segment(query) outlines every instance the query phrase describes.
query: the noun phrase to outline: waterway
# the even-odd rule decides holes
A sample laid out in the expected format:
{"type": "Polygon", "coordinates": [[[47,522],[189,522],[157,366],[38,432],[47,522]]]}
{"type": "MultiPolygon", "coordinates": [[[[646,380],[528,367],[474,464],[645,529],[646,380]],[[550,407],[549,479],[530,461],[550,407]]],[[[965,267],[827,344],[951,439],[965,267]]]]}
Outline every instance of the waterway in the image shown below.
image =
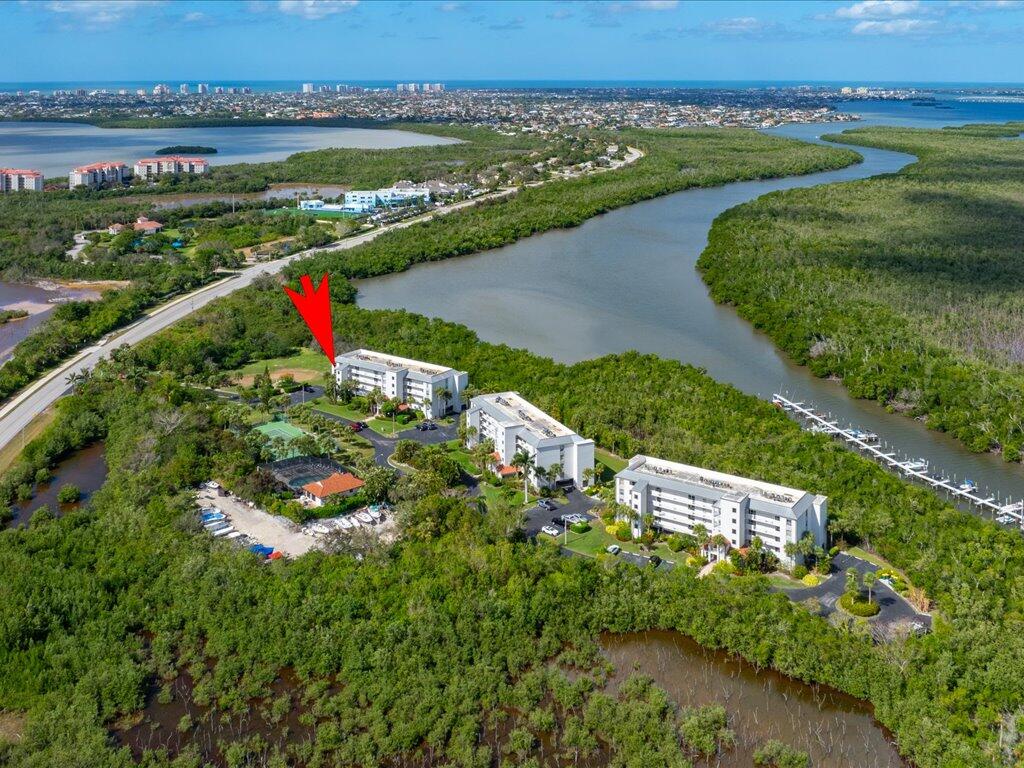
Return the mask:
{"type": "MultiPolygon", "coordinates": [[[[950,437],[927,429],[921,422],[887,412],[876,403],[852,399],[838,382],[817,378],[790,360],[730,308],[715,304],[695,267],[714,217],[735,206],[774,191],[850,181],[897,171],[915,159],[905,154],[857,147],[865,161],[849,168],[799,177],[734,183],[720,187],[688,190],[609,212],[574,229],[549,232],[497,249],[465,257],[419,265],[408,271],[359,282],[359,305],[370,309],[398,308],[463,324],[475,330],[483,340],[518,347],[568,363],[634,349],[702,367],[713,377],[763,399],[780,390],[811,403],[841,420],[875,432],[909,456],[928,458],[933,466],[1015,499],[1024,498],[1024,470],[991,454],[972,454],[950,437]]],[[[773,129],[774,133],[814,141],[820,134],[840,132],[848,125],[806,124],[773,129]]],[[[910,105],[904,105],[900,123],[935,128],[945,119],[933,109],[921,119],[910,105]]],[[[860,124],[883,124],[894,121],[887,114],[871,117],[860,124]]]]}
{"type": "Polygon", "coordinates": [[[4,282],[0,281],[0,309],[22,309],[29,312],[29,317],[13,320],[0,325],[0,365],[8,360],[14,347],[44,321],[53,310],[57,302],[70,299],[92,299],[98,295],[96,291],[75,289],[59,286],[49,289],[32,284],[4,282]]]}
{"type": "Polygon", "coordinates": [[[283,159],[297,152],[328,148],[384,149],[457,143],[454,139],[398,130],[303,126],[235,126],[203,128],[113,129],[77,123],[47,122],[0,122],[0,166],[41,170],[47,178],[65,176],[75,166],[101,161],[122,161],[130,164],[162,147],[178,145],[213,146],[219,152],[205,156],[211,165],[265,162],[283,159]]]}
{"type": "Polygon", "coordinates": [[[736,747],[710,763],[718,768],[744,768],[753,765],[753,751],[772,738],[809,753],[812,765],[833,768],[896,768],[904,765],[889,735],[874,720],[870,706],[849,696],[824,687],[806,685],[771,670],[757,669],[747,662],[721,652],[704,649],[689,638],[674,632],[659,631],[602,636],[601,647],[616,669],[613,687],[634,672],[649,676],[680,706],[724,705],[729,717],[729,725],[736,735],[736,747]]]}
{"type": "Polygon", "coordinates": [[[57,464],[52,471],[50,479],[35,486],[33,497],[27,501],[16,502],[13,508],[14,518],[9,525],[18,526],[27,524],[34,512],[45,506],[54,514],[59,515],[85,504],[104,483],[108,473],[105,457],[105,447],[103,443],[96,443],[72,454],[57,464]],[[57,501],[58,492],[63,486],[69,484],[78,487],[81,492],[80,500],[73,504],[63,504],[57,501]]]}

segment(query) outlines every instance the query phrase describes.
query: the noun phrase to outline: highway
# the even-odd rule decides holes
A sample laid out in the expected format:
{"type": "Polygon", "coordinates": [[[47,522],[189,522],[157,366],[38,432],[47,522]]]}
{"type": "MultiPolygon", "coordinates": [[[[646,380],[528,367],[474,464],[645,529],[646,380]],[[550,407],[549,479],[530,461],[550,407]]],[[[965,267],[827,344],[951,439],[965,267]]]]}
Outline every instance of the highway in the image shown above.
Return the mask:
{"type": "Polygon", "coordinates": [[[33,420],[69,391],[67,378],[70,373],[92,368],[112,350],[124,344],[133,345],[175,323],[214,300],[230,294],[251,284],[261,274],[275,274],[291,262],[324,251],[354,248],[391,231],[407,227],[488,200],[515,194],[513,189],[503,189],[338,241],[327,246],[305,250],[277,260],[252,265],[230,276],[155,308],[131,324],[110,334],[98,343],[84,349],[19,392],[0,409],[0,449],[14,441],[33,420]]]}
{"type": "MultiPolygon", "coordinates": [[[[407,227],[487,201],[516,195],[516,187],[507,187],[417,216],[377,228],[322,247],[305,250],[277,260],[252,265],[230,276],[155,308],[131,324],[110,334],[98,343],[84,349],[19,392],[0,409],[0,450],[16,439],[33,420],[69,391],[67,379],[70,373],[92,368],[112,350],[125,344],[133,345],[164,329],[214,300],[230,294],[251,284],[261,274],[275,274],[291,262],[323,251],[349,249],[370,241],[388,232],[407,227]]],[[[613,163],[611,167],[590,169],[589,174],[613,170],[634,162],[643,157],[643,151],[627,146],[626,157],[613,163]]],[[[548,182],[540,181],[529,186],[539,186],[548,182]]]]}

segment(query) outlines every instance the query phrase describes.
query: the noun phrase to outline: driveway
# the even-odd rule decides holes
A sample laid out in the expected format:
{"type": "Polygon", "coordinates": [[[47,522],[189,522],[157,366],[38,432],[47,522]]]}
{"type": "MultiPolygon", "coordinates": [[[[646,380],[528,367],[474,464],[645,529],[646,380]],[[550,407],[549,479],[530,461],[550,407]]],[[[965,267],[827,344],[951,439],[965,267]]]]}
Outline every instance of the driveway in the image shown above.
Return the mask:
{"type": "MultiPolygon", "coordinates": [[[[399,433],[395,436],[384,436],[367,427],[356,433],[371,443],[374,449],[374,461],[381,466],[389,466],[388,459],[394,451],[395,443],[401,439],[410,439],[425,445],[444,443],[457,438],[457,424],[448,425],[438,424],[438,430],[421,431],[412,427],[399,433]]],[[[352,420],[317,409],[316,413],[328,419],[348,425],[353,424],[352,420]]]]}
{"type": "Polygon", "coordinates": [[[596,517],[592,510],[600,503],[578,490],[574,489],[567,492],[565,501],[555,500],[558,509],[550,511],[536,505],[527,510],[527,519],[524,529],[525,535],[531,538],[536,536],[544,526],[552,525],[562,531],[563,525],[559,522],[555,522],[555,518],[570,514],[581,514],[592,520],[596,517]]]}
{"type": "MultiPolygon", "coordinates": [[[[845,553],[840,553],[833,558],[834,571],[826,580],[816,587],[778,590],[797,602],[813,598],[819,601],[822,615],[827,616],[837,611],[836,603],[845,591],[845,572],[850,568],[855,568],[863,577],[866,573],[878,571],[878,567],[864,560],[845,553]]],[[[879,603],[881,610],[877,615],[869,620],[874,632],[886,636],[891,636],[901,623],[917,623],[930,631],[932,623],[931,616],[919,613],[902,597],[888,586],[878,581],[873,588],[873,597],[879,603]]]]}

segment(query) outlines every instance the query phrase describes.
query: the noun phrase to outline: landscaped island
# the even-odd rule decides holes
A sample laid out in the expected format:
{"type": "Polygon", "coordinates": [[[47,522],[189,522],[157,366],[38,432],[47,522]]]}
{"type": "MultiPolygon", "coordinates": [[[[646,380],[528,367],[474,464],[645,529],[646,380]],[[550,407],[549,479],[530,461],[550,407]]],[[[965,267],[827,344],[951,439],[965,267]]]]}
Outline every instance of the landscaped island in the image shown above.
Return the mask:
{"type": "Polygon", "coordinates": [[[916,154],[920,160],[900,172],[844,184],[792,190],[768,195],[728,211],[715,222],[699,265],[716,301],[730,303],[795,359],[821,376],[838,376],[854,396],[874,399],[893,410],[924,419],[931,428],[948,432],[974,451],[999,451],[1008,461],[1021,461],[1024,444],[1024,329],[1024,205],[1019,192],[1024,184],[1024,145],[1016,138],[1024,129],[1023,123],[928,130],[878,127],[851,130],[827,139],[916,154]]]}
{"type": "Polygon", "coordinates": [[[155,150],[154,155],[188,155],[217,154],[217,149],[213,147],[198,145],[174,145],[155,150]]]}

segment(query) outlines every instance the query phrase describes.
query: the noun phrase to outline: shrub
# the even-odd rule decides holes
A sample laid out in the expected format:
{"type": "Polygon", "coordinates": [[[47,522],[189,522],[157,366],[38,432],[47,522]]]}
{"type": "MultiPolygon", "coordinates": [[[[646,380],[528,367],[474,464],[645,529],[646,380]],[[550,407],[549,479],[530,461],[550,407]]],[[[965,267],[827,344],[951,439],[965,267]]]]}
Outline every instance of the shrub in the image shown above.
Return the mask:
{"type": "Polygon", "coordinates": [[[618,541],[623,542],[627,542],[632,541],[633,538],[631,529],[628,523],[624,521],[620,521],[616,526],[615,536],[618,541]]]}
{"type": "Polygon", "coordinates": [[[607,534],[613,536],[617,536],[618,528],[618,524],[605,525],[605,530],[607,534]]]}
{"type": "Polygon", "coordinates": [[[78,502],[81,497],[81,491],[75,484],[64,484],[59,490],[57,496],[58,503],[67,504],[72,504],[78,502]]]}
{"type": "Polygon", "coordinates": [[[15,514],[13,508],[7,504],[0,504],[0,526],[14,519],[15,514]]]}
{"type": "Polygon", "coordinates": [[[867,599],[852,593],[846,593],[839,599],[839,605],[847,612],[855,616],[862,617],[869,617],[877,615],[880,610],[880,606],[874,601],[868,603],[867,599]]]}
{"type": "Polygon", "coordinates": [[[803,578],[808,575],[808,570],[805,565],[796,565],[793,569],[792,574],[794,578],[799,580],[803,578]]]}
{"type": "Polygon", "coordinates": [[[585,533],[591,530],[590,524],[585,522],[577,522],[579,523],[574,523],[569,527],[572,531],[580,534],[585,533]]]}
{"type": "Polygon", "coordinates": [[[714,567],[714,572],[725,575],[732,575],[736,574],[738,570],[734,564],[728,560],[719,560],[714,567]]]}
{"type": "Polygon", "coordinates": [[[773,739],[767,742],[756,750],[753,757],[754,765],[765,768],[807,768],[810,762],[808,753],[788,746],[780,741],[773,739]]]}
{"type": "Polygon", "coordinates": [[[16,493],[17,499],[20,501],[26,501],[32,498],[33,492],[32,487],[26,483],[22,483],[17,486],[16,493]]]}
{"type": "Polygon", "coordinates": [[[822,579],[816,575],[808,573],[804,575],[801,579],[802,583],[809,587],[817,586],[821,583],[822,579]]]}
{"type": "Polygon", "coordinates": [[[683,538],[678,534],[674,533],[669,535],[666,541],[668,548],[673,552],[678,552],[682,550],[684,545],[683,538]]]}

